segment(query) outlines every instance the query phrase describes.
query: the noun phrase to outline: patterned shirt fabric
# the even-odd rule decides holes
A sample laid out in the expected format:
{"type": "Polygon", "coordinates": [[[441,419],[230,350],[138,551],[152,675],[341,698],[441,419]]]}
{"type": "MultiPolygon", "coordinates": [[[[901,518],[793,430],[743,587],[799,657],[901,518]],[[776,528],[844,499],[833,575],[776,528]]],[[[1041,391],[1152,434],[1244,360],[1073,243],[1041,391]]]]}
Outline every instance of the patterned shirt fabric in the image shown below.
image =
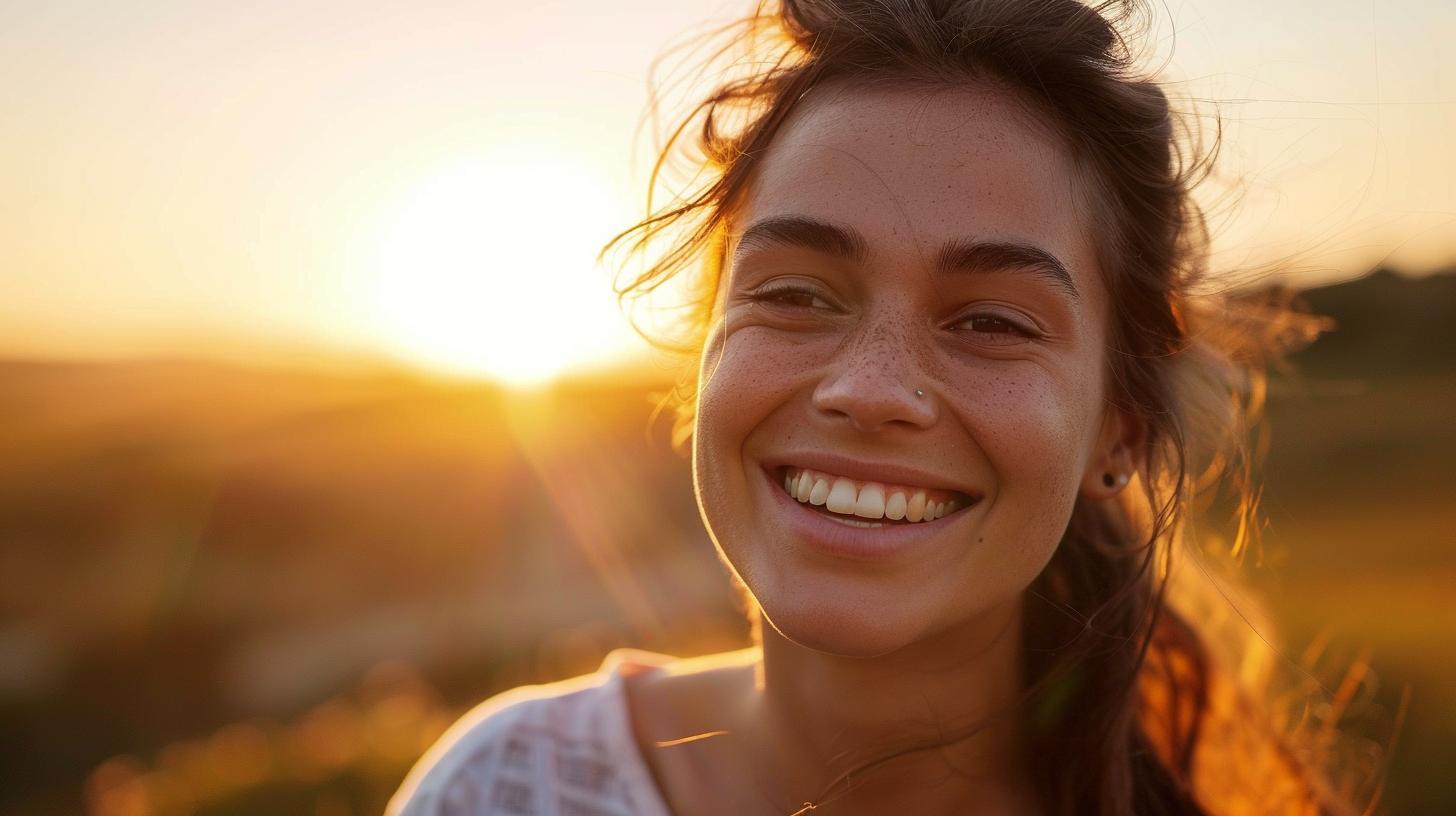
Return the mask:
{"type": "Polygon", "coordinates": [[[634,649],[617,649],[608,655],[596,673],[551,684],[519,687],[490,698],[453,725],[413,768],[385,810],[386,816],[672,816],[633,738],[623,680],[639,672],[657,671],[677,658],[634,649]]]}

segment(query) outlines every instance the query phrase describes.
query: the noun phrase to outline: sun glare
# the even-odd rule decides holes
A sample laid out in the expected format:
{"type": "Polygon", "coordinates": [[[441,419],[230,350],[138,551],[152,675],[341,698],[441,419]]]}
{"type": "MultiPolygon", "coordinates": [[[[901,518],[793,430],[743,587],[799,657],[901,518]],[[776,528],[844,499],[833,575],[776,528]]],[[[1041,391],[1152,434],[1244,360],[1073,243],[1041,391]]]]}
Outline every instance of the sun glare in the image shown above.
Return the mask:
{"type": "Polygon", "coordinates": [[[607,274],[593,263],[600,244],[621,218],[606,180],[583,160],[567,154],[551,155],[530,146],[513,146],[451,163],[423,179],[386,212],[366,262],[372,267],[371,307],[375,324],[391,350],[423,366],[453,374],[484,375],[518,386],[544,382],[567,369],[610,357],[622,326],[607,274]]]}

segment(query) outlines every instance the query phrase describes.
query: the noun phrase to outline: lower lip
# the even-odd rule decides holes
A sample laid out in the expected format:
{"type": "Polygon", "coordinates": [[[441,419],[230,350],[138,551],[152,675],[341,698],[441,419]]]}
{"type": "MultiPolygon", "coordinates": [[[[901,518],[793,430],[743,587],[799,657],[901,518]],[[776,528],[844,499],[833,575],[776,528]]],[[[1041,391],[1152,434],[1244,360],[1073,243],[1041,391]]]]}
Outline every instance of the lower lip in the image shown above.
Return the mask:
{"type": "MultiPolygon", "coordinates": [[[[802,504],[782,489],[782,474],[775,485],[773,472],[765,470],[765,486],[773,494],[787,526],[794,536],[821,552],[843,559],[872,562],[883,562],[906,554],[941,535],[949,525],[971,508],[966,508],[933,521],[899,524],[887,523],[880,527],[868,528],[843,524],[802,504]]],[[[865,522],[873,522],[868,519],[856,519],[865,522]]]]}

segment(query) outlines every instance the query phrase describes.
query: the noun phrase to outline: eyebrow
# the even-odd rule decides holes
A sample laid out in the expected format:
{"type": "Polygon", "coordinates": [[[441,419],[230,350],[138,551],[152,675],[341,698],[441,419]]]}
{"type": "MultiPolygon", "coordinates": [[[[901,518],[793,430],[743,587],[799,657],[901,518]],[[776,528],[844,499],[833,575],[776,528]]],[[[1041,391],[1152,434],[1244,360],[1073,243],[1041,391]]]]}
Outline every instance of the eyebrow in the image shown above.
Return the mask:
{"type": "MultiPolygon", "coordinates": [[[[1053,254],[1033,244],[1010,241],[980,241],[960,238],[946,241],[936,253],[935,269],[938,274],[977,273],[1011,270],[1027,271],[1045,278],[1063,290],[1074,300],[1080,300],[1080,295],[1066,266],[1053,254]]],[[[801,247],[863,265],[868,254],[866,240],[856,229],[802,216],[777,216],[755,222],[740,235],[735,255],[744,248],[801,247]]]]}

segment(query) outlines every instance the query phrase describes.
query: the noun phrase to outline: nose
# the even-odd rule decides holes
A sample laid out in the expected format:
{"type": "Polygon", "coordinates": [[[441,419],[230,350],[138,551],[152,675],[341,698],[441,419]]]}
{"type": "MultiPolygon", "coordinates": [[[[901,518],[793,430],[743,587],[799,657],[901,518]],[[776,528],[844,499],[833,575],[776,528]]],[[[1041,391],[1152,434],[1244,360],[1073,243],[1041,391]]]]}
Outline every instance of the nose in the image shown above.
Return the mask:
{"type": "Polygon", "coordinates": [[[922,367],[918,365],[914,337],[884,326],[870,328],[847,341],[824,377],[815,387],[812,397],[813,407],[823,415],[849,423],[858,431],[871,433],[897,426],[908,428],[928,428],[938,419],[938,402],[922,367]]]}

